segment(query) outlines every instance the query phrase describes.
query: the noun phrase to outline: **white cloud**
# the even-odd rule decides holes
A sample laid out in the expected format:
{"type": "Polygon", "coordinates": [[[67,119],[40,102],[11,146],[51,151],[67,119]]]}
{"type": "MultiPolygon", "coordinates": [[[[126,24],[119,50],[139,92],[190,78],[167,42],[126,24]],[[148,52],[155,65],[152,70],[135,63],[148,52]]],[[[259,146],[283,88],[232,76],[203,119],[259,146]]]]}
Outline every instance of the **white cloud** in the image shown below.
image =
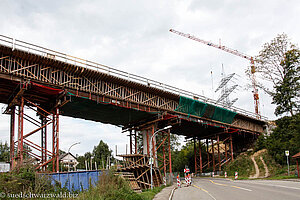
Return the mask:
{"type": "MultiPolygon", "coordinates": [[[[160,1],[111,1],[107,0],[95,1],[38,1],[29,0],[23,1],[19,0],[15,1],[3,0],[0,4],[2,9],[0,14],[2,21],[0,28],[0,34],[5,35],[69,54],[94,61],[194,92],[212,97],[210,71],[213,70],[215,89],[220,79],[221,67],[223,63],[227,74],[234,72],[240,75],[237,81],[241,84],[241,89],[231,98],[240,97],[236,105],[252,112],[254,107],[251,90],[244,91],[245,85],[251,83],[245,77],[244,72],[249,65],[248,61],[171,33],[167,30],[173,28],[216,43],[221,39],[222,44],[251,55],[257,55],[263,43],[268,42],[278,34],[283,32],[287,33],[294,43],[299,43],[299,33],[298,18],[300,11],[300,3],[296,0],[286,1],[282,0],[250,1],[227,0],[223,1],[197,1],[193,0],[187,1],[178,0],[160,1]]],[[[80,154],[92,150],[94,145],[97,145],[100,139],[109,144],[111,149],[115,149],[114,144],[120,145],[119,150],[125,152],[125,143],[128,139],[118,127],[76,119],[61,117],[60,140],[62,149],[66,150],[73,142],[81,141],[80,145],[72,146],[72,152],[80,154]]],[[[261,112],[269,117],[274,118],[273,112],[274,108],[269,97],[261,93],[261,112]]],[[[9,120],[8,116],[0,114],[0,140],[8,140],[9,120]]]]}

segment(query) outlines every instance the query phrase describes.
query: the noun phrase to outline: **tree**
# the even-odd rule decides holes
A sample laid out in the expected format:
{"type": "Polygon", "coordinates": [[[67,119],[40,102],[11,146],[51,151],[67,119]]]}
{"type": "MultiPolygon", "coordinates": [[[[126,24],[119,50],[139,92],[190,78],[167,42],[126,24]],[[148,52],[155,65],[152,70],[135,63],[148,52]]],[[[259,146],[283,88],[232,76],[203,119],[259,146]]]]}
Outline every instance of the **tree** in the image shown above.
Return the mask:
{"type": "Polygon", "coordinates": [[[104,162],[104,167],[105,165],[108,157],[111,161],[109,162],[113,162],[114,158],[112,156],[112,152],[113,151],[109,150],[109,146],[104,142],[101,139],[99,143],[97,146],[94,146],[93,152],[92,154],[94,158],[94,160],[97,164],[101,166],[102,162],[104,162]]]}
{"type": "Polygon", "coordinates": [[[300,113],[299,113],[292,116],[287,116],[283,117],[280,119],[276,120],[276,124],[277,126],[270,135],[270,136],[266,138],[265,145],[264,145],[268,150],[270,154],[276,161],[277,162],[281,164],[285,164],[286,162],[286,158],[284,154],[285,149],[290,151],[290,155],[293,155],[299,152],[300,146],[300,113]]]}
{"type": "Polygon", "coordinates": [[[112,152],[107,144],[101,140],[97,146],[94,146],[94,148],[92,152],[87,152],[82,156],[78,156],[77,159],[79,163],[77,167],[79,169],[85,169],[85,161],[89,162],[88,163],[88,165],[90,165],[91,157],[93,162],[92,165],[94,166],[95,161],[99,170],[101,168],[104,166],[105,167],[107,163],[107,158],[110,158],[110,162],[112,162],[114,161],[114,157],[112,156],[112,152]]]}
{"type": "Polygon", "coordinates": [[[300,101],[299,103],[300,95],[300,77],[299,79],[300,71],[300,50],[296,49],[293,49],[286,52],[284,59],[280,64],[283,68],[283,79],[277,82],[277,85],[275,85],[275,93],[271,96],[273,96],[273,103],[277,105],[275,112],[276,115],[280,115],[287,112],[292,116],[293,116],[295,112],[299,112],[300,106],[300,101]]]}
{"type": "Polygon", "coordinates": [[[2,143],[0,140],[0,161],[3,162],[8,162],[10,157],[10,149],[7,143],[8,142],[2,143]]]}
{"type": "Polygon", "coordinates": [[[299,50],[296,46],[289,42],[288,38],[286,34],[280,34],[269,43],[265,43],[262,49],[259,54],[256,58],[256,71],[259,76],[260,82],[258,82],[258,87],[262,88],[263,90],[273,98],[273,103],[277,105],[275,113],[277,115],[279,115],[287,112],[293,115],[295,110],[299,110],[299,54],[299,50]],[[271,82],[271,87],[267,87],[268,83],[264,83],[263,81],[271,82]]]}

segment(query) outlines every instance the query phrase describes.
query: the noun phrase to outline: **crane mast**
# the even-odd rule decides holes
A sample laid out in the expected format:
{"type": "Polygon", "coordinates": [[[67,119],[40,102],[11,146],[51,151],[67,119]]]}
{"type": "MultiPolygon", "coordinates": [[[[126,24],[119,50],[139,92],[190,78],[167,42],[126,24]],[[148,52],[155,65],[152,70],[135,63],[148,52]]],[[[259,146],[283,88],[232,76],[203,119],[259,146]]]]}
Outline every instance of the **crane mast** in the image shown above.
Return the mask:
{"type": "Polygon", "coordinates": [[[207,45],[224,51],[243,58],[249,60],[250,62],[251,69],[250,74],[251,72],[251,78],[253,90],[254,104],[255,108],[255,112],[257,116],[257,118],[261,118],[259,110],[259,98],[256,81],[255,76],[255,66],[253,57],[238,51],[227,47],[226,46],[218,45],[213,43],[196,37],[192,35],[188,34],[172,29],[170,29],[170,32],[174,33],[179,35],[190,39],[207,45]]]}

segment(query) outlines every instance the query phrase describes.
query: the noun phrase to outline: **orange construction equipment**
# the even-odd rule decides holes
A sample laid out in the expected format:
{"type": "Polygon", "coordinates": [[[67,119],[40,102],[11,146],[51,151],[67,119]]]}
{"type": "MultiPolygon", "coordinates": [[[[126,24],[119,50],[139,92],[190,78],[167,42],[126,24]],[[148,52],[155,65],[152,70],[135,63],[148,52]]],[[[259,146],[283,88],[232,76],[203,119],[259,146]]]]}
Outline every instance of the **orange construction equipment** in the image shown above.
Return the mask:
{"type": "Polygon", "coordinates": [[[251,71],[250,69],[251,75],[252,85],[253,89],[253,93],[255,109],[256,116],[260,119],[261,117],[259,110],[259,98],[256,81],[255,76],[255,71],[254,58],[251,56],[245,54],[233,49],[227,47],[220,44],[218,45],[208,41],[203,40],[189,34],[186,34],[179,31],[173,30],[175,29],[170,29],[170,32],[172,32],[179,35],[190,39],[216,48],[227,52],[246,59],[250,61],[251,67],[251,71]]]}

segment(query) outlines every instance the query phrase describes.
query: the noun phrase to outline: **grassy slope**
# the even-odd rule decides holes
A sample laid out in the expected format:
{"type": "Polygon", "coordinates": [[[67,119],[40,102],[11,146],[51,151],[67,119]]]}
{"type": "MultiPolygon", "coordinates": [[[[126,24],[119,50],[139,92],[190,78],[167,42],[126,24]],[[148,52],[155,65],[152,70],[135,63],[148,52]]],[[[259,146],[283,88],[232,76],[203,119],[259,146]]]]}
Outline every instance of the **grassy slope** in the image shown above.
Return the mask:
{"type": "MultiPolygon", "coordinates": [[[[256,156],[255,155],[255,160],[259,168],[260,172],[260,177],[263,177],[265,174],[265,170],[263,164],[260,159],[259,157],[261,156],[265,162],[268,168],[270,175],[271,176],[267,179],[278,179],[291,178],[295,178],[295,176],[293,175],[296,168],[294,165],[290,166],[290,172],[291,176],[287,176],[287,166],[282,166],[276,163],[274,159],[269,155],[267,151],[263,151],[262,153],[256,156]]],[[[255,173],[255,170],[254,165],[250,157],[254,153],[250,153],[246,152],[248,153],[243,153],[238,156],[234,161],[225,166],[224,171],[227,171],[228,176],[234,176],[235,171],[238,171],[240,180],[241,179],[243,179],[247,178],[255,173]]]]}
{"type": "Polygon", "coordinates": [[[254,174],[255,172],[254,166],[252,160],[250,159],[250,155],[246,153],[242,153],[232,162],[225,166],[224,171],[226,171],[228,176],[234,176],[234,174],[237,170],[239,177],[249,177],[250,174],[254,174]]]}

